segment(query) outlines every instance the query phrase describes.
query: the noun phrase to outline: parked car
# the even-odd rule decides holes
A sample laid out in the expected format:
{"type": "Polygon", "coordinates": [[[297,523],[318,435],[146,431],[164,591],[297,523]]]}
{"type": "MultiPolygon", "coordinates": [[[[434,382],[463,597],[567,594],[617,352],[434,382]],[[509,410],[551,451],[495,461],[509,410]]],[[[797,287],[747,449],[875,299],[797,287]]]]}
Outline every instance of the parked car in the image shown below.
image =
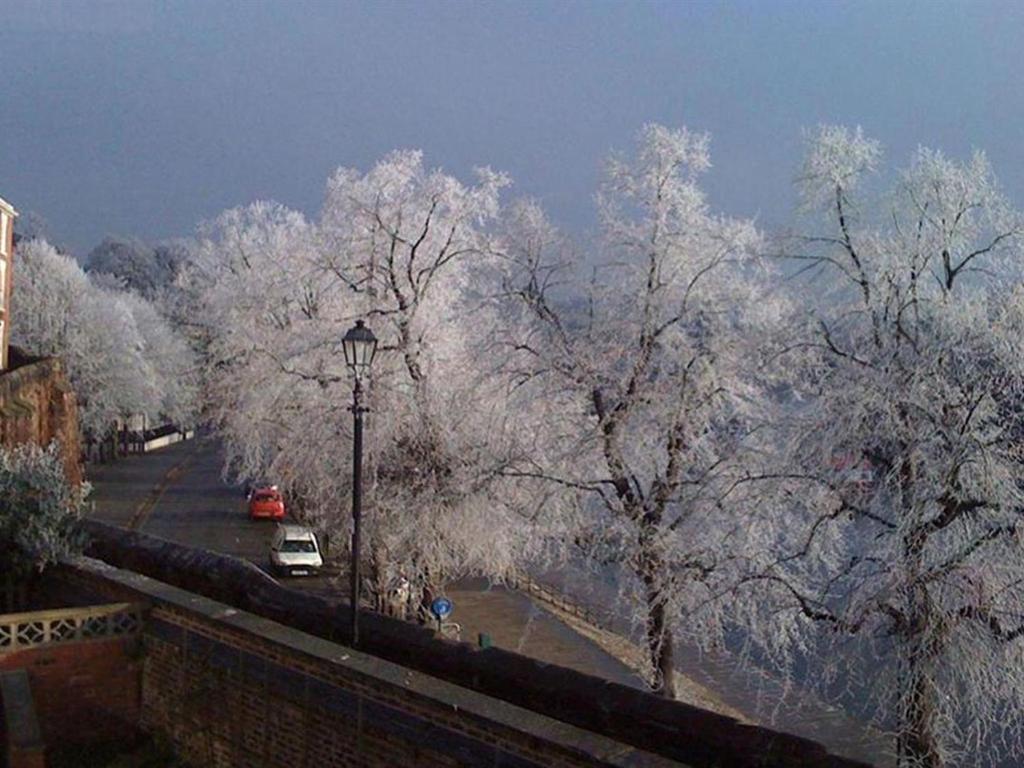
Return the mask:
{"type": "Polygon", "coordinates": [[[249,496],[248,510],[250,519],[262,519],[282,520],[285,516],[285,507],[283,498],[276,486],[255,488],[249,496]]]}
{"type": "Polygon", "coordinates": [[[295,576],[316,574],[323,566],[320,546],[315,533],[306,526],[283,524],[278,526],[271,543],[270,560],[272,570],[277,574],[295,576]]]}

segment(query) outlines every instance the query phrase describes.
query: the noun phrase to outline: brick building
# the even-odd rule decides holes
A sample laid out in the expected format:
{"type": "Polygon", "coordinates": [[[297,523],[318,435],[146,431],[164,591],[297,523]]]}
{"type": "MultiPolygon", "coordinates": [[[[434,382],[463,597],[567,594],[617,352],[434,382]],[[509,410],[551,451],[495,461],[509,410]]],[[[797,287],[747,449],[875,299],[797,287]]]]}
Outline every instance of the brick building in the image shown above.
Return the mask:
{"type": "Polygon", "coordinates": [[[13,239],[14,221],[18,214],[14,208],[0,197],[0,371],[6,370],[9,366],[9,339],[10,333],[9,310],[11,294],[11,289],[14,245],[13,239]]]}

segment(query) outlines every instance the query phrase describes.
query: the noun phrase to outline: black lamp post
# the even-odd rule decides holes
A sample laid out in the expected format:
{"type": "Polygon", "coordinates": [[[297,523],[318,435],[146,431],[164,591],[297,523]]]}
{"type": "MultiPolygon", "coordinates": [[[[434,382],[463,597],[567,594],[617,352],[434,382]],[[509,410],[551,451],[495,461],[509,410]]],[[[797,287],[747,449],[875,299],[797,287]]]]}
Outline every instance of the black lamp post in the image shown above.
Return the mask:
{"type": "Polygon", "coordinates": [[[362,379],[368,374],[376,352],[377,340],[361,319],[343,337],[343,347],[346,363],[354,375],[353,404],[351,408],[354,418],[354,436],[352,502],[353,528],[352,535],[350,579],[351,583],[351,631],[353,648],[358,644],[358,625],[360,598],[360,563],[361,545],[360,538],[362,482],[362,449],[363,415],[367,410],[362,404],[362,379]]]}

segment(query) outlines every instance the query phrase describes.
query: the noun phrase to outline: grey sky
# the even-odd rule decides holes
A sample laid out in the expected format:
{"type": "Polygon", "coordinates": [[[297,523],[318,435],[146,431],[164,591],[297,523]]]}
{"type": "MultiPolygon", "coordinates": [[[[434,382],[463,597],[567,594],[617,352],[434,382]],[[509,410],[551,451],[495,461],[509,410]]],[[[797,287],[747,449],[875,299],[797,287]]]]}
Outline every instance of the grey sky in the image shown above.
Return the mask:
{"type": "Polygon", "coordinates": [[[684,124],[711,132],[714,167],[707,181],[714,205],[731,214],[757,215],[768,226],[784,221],[793,201],[791,182],[799,157],[801,129],[822,122],[861,124],[900,163],[920,143],[962,155],[977,147],[987,150],[1011,198],[1024,207],[1024,159],[1020,151],[1024,105],[1024,2],[621,2],[196,2],[0,0],[0,196],[45,217],[56,240],[83,254],[106,233],[133,234],[149,240],[192,233],[197,222],[233,205],[267,197],[315,214],[326,177],[338,164],[365,168],[390,148],[420,147],[430,163],[461,175],[484,163],[512,174],[515,193],[538,197],[558,222],[575,231],[593,222],[592,199],[602,160],[612,148],[627,149],[642,123],[684,124]]]}

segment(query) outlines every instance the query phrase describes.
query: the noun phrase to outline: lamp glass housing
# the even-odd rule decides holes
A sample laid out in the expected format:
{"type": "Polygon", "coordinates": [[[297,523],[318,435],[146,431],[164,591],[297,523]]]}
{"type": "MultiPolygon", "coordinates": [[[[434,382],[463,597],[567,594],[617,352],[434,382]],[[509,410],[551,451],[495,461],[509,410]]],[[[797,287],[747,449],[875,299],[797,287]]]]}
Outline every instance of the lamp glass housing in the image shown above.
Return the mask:
{"type": "Polygon", "coordinates": [[[346,364],[359,379],[368,372],[375,356],[378,341],[370,329],[366,327],[363,320],[358,320],[355,326],[348,331],[343,338],[342,343],[346,364]]]}

